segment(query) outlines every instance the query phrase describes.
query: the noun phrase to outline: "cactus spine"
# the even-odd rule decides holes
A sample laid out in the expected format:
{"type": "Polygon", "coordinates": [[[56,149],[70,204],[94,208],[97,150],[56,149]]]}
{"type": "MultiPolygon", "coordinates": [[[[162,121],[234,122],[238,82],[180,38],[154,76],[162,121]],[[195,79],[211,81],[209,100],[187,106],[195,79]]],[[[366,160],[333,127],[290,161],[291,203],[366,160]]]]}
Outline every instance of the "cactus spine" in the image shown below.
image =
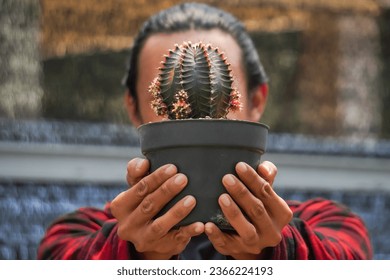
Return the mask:
{"type": "Polygon", "coordinates": [[[169,54],[165,56],[165,60],[159,70],[159,75],[151,84],[148,91],[154,96],[151,105],[157,115],[172,119],[205,118],[226,118],[229,111],[233,111],[241,109],[240,95],[236,89],[232,88],[233,80],[230,67],[222,53],[217,48],[201,43],[192,44],[191,42],[186,42],[181,45],[175,45],[175,50],[169,50],[169,54]]]}

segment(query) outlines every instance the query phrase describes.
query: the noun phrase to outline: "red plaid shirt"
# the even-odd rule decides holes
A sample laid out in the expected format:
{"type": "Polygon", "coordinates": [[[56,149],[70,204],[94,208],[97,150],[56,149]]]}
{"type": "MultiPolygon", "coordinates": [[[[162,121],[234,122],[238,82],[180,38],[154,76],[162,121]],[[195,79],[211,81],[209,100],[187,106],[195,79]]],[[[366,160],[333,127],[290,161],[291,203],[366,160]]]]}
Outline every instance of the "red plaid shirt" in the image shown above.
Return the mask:
{"type": "MultiPolygon", "coordinates": [[[[332,201],[321,199],[315,199],[302,203],[291,201],[287,201],[294,214],[293,220],[282,230],[283,239],[278,246],[272,248],[268,248],[261,254],[262,258],[273,259],[371,259],[373,254],[368,232],[362,220],[347,208],[332,201]]],[[[117,222],[110,212],[109,203],[104,210],[92,208],[82,208],[77,211],[60,218],[49,227],[38,249],[38,259],[137,259],[137,253],[131,243],[120,239],[117,234],[117,222]]]]}

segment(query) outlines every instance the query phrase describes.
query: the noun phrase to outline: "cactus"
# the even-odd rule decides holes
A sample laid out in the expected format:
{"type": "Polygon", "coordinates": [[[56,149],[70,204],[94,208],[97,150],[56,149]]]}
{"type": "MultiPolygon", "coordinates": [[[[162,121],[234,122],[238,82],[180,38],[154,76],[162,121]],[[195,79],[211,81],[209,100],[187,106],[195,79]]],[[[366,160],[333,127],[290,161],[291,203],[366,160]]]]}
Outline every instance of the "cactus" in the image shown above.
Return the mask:
{"type": "Polygon", "coordinates": [[[224,56],[217,48],[201,43],[192,44],[191,42],[186,42],[181,45],[175,45],[174,50],[169,50],[169,54],[165,56],[165,60],[159,70],[159,76],[153,80],[148,90],[152,94],[153,98],[151,105],[157,115],[172,119],[207,118],[226,118],[229,111],[241,110],[240,93],[234,88],[232,88],[233,78],[229,64],[224,56]]]}

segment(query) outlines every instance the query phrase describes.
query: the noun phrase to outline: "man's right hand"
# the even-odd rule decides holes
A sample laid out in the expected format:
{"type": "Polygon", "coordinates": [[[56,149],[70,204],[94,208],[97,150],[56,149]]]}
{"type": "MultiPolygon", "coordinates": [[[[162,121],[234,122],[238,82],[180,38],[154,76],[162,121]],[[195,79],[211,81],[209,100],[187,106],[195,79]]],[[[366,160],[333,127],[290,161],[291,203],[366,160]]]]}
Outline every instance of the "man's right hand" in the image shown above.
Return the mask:
{"type": "Polygon", "coordinates": [[[194,196],[187,196],[179,201],[163,215],[155,219],[155,215],[174,197],[187,185],[187,177],[183,174],[178,173],[176,167],[171,164],[164,165],[148,175],[150,165],[148,160],[139,158],[135,158],[128,163],[127,168],[127,181],[130,187],[129,189],[119,194],[111,203],[111,212],[118,221],[118,236],[122,239],[131,242],[139,253],[141,258],[146,259],[169,259],[183,251],[193,236],[199,235],[204,232],[204,224],[200,222],[195,223],[175,229],[172,228],[188,215],[195,206],[196,202],[194,196]]]}

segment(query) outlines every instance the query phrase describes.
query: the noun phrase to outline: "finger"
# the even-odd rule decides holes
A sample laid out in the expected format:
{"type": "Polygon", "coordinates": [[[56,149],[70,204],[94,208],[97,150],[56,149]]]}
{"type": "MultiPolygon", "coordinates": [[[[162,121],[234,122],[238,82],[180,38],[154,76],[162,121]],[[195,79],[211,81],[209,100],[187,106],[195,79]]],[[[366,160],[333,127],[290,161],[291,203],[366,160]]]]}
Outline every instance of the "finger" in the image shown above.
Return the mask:
{"type": "Polygon", "coordinates": [[[121,193],[116,197],[112,201],[110,207],[112,214],[118,219],[129,214],[129,212],[134,210],[143,200],[146,196],[154,191],[177,172],[177,168],[173,164],[168,164],[158,168],[158,169],[142,179],[139,182],[129,189],[121,193]]]}
{"type": "Polygon", "coordinates": [[[110,206],[110,210],[112,214],[118,221],[123,219],[124,217],[128,215],[128,208],[126,204],[126,192],[128,191],[123,191],[114,198],[111,202],[110,206]]]}
{"type": "Polygon", "coordinates": [[[276,166],[271,162],[267,161],[265,161],[259,165],[257,169],[258,174],[262,177],[272,186],[273,184],[278,171],[276,166]]]}
{"type": "MultiPolygon", "coordinates": [[[[233,199],[235,203],[236,203],[247,213],[251,213],[251,207],[256,204],[259,199],[252,194],[252,193],[238,178],[231,174],[227,174],[222,178],[222,182],[225,187],[227,191],[233,199]]],[[[219,202],[226,206],[229,206],[230,198],[229,196],[221,195],[219,199],[219,202]]]]}
{"type": "MultiPolygon", "coordinates": [[[[187,216],[196,205],[196,199],[192,196],[186,196],[178,202],[162,216],[154,220],[151,224],[150,229],[154,235],[160,237],[165,235],[176,225],[187,216]]],[[[181,231],[185,231],[182,228],[181,231]]],[[[190,237],[190,235],[187,236],[190,237]]]]}
{"type": "MultiPolygon", "coordinates": [[[[229,193],[232,197],[243,210],[246,215],[253,224],[256,229],[260,229],[264,223],[267,225],[272,225],[274,217],[272,215],[273,211],[277,209],[280,201],[276,200],[278,204],[275,204],[275,198],[273,194],[269,195],[270,190],[275,194],[273,190],[267,182],[266,187],[268,188],[262,188],[257,190],[257,197],[255,197],[249,189],[239,180],[234,175],[228,174],[223,177],[223,183],[229,193]],[[263,199],[268,200],[266,205],[263,199]]],[[[253,229],[246,227],[241,235],[245,241],[250,241],[251,235],[256,233],[251,231],[253,229]]],[[[233,210],[228,210],[229,203],[228,202],[228,198],[222,195],[220,201],[225,203],[225,209],[222,211],[235,211],[234,205],[230,208],[233,210]]],[[[233,228],[243,227],[245,224],[237,224],[233,228]]],[[[232,224],[234,222],[229,219],[232,224]]]]}
{"type": "MultiPolygon", "coordinates": [[[[245,244],[250,245],[257,241],[257,232],[255,226],[251,223],[250,223],[241,210],[238,206],[228,194],[222,194],[219,198],[218,202],[219,202],[221,208],[226,218],[232,227],[236,230],[238,234],[243,240],[245,244]]],[[[247,204],[251,204],[248,201],[247,204]]]]}
{"type": "MultiPolygon", "coordinates": [[[[277,236],[278,231],[275,231],[275,227],[274,222],[268,214],[260,200],[257,200],[258,204],[251,206],[251,211],[247,213],[253,223],[248,222],[238,207],[230,197],[226,194],[221,195],[219,200],[221,208],[225,216],[234,229],[237,231],[239,237],[236,241],[243,245],[247,249],[244,249],[253,254],[259,254],[265,241],[266,243],[270,237],[277,236]]],[[[240,250],[234,249],[234,245],[231,245],[231,252],[235,254],[240,253],[240,250]]]]}
{"type": "Polygon", "coordinates": [[[170,254],[168,255],[177,255],[181,253],[186,247],[190,241],[191,237],[199,235],[204,232],[204,224],[200,222],[198,222],[179,228],[180,229],[170,231],[167,235],[163,237],[157,246],[160,251],[165,252],[170,254]]]}
{"type": "Polygon", "coordinates": [[[247,164],[243,162],[241,162],[236,165],[236,171],[239,178],[242,182],[256,197],[260,198],[261,192],[261,191],[266,185],[270,185],[267,181],[260,176],[252,167],[247,164]]]}
{"type": "MultiPolygon", "coordinates": [[[[268,214],[274,221],[276,225],[279,229],[282,227],[292,219],[292,213],[286,202],[280,197],[276,193],[268,182],[257,174],[250,166],[244,163],[240,163],[236,165],[236,170],[244,184],[255,194],[255,196],[261,200],[267,210],[268,214]]],[[[272,169],[270,174],[276,174],[276,166],[275,169],[271,167],[272,169]]],[[[274,165],[270,162],[268,166],[274,165]]]]}
{"type": "Polygon", "coordinates": [[[166,181],[159,187],[155,191],[151,193],[146,196],[135,210],[135,214],[136,218],[135,222],[143,224],[148,222],[157,215],[160,210],[171,200],[179,193],[182,191],[187,184],[188,180],[184,174],[177,174],[166,181]]]}
{"type": "Polygon", "coordinates": [[[287,203],[276,193],[272,187],[269,184],[264,186],[261,191],[260,198],[272,219],[273,219],[274,223],[278,229],[282,229],[291,220],[293,215],[291,210],[287,203]]]}
{"type": "Polygon", "coordinates": [[[224,255],[229,255],[229,251],[230,252],[228,247],[232,247],[234,246],[223,232],[213,223],[210,222],[205,224],[205,233],[215,249],[221,254],[224,255]]]}
{"type": "Polygon", "coordinates": [[[261,200],[270,217],[274,220],[278,228],[282,227],[292,219],[292,213],[286,202],[279,196],[276,193],[268,182],[257,174],[250,166],[244,163],[238,163],[236,167],[236,171],[245,186],[247,186],[255,196],[261,200]]]}
{"type": "Polygon", "coordinates": [[[132,186],[139,182],[142,178],[146,176],[149,170],[150,166],[150,164],[148,160],[140,158],[135,158],[128,162],[127,166],[127,170],[126,179],[129,186],[132,186]]]}
{"type": "Polygon", "coordinates": [[[204,224],[200,222],[196,222],[189,225],[183,226],[178,229],[179,230],[172,231],[172,234],[174,237],[175,242],[181,242],[186,245],[187,245],[191,238],[195,236],[197,236],[203,233],[204,231],[204,224]]]}
{"type": "Polygon", "coordinates": [[[184,236],[192,237],[197,236],[203,233],[204,231],[204,224],[201,222],[196,222],[189,225],[184,226],[180,227],[179,232],[184,236]]]}

